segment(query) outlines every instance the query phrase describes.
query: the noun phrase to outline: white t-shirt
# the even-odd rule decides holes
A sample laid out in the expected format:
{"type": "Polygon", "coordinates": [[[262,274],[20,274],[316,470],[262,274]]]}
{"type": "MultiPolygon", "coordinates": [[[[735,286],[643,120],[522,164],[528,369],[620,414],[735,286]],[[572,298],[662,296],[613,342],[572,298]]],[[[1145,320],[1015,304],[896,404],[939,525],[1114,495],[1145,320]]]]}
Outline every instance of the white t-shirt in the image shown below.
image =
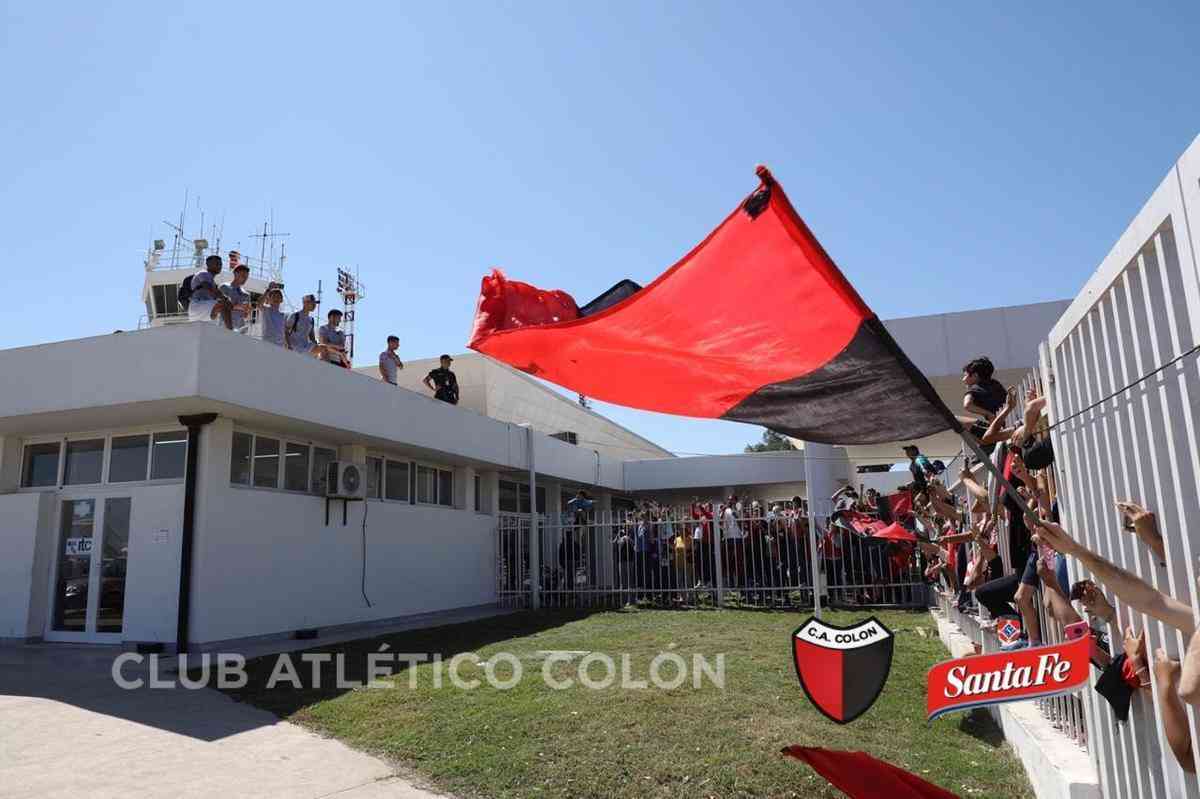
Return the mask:
{"type": "Polygon", "coordinates": [[[744,534],[737,521],[733,508],[727,507],[724,512],[724,537],[728,539],[739,539],[744,538],[744,534]]]}

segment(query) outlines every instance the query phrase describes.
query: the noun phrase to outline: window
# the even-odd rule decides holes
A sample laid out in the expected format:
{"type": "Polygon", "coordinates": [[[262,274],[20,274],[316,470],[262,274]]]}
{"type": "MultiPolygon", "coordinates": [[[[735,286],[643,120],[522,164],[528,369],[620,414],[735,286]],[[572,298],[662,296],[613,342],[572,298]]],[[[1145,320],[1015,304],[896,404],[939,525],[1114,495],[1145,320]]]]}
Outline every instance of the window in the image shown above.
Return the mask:
{"type": "MultiPolygon", "coordinates": [[[[530,513],[530,494],[528,485],[500,480],[500,510],[504,512],[517,513],[530,513]]],[[[546,489],[538,486],[537,497],[538,513],[544,514],[546,510],[546,489]]]]}
{"type": "Polygon", "coordinates": [[[92,439],[81,441],[71,441],[67,443],[64,478],[64,485],[96,484],[101,482],[105,444],[104,439],[92,439]]]}
{"type": "Polygon", "coordinates": [[[449,470],[437,470],[438,484],[438,504],[443,506],[452,507],[454,502],[453,497],[453,472],[449,470]]]}
{"type": "Polygon", "coordinates": [[[565,431],[552,434],[549,436],[551,437],[573,445],[578,445],[578,436],[576,432],[572,431],[565,431]]]}
{"type": "Polygon", "coordinates": [[[436,492],[437,488],[436,475],[436,470],[430,467],[422,466],[417,466],[417,484],[416,497],[418,503],[429,504],[436,504],[436,492]]]}
{"type": "Polygon", "coordinates": [[[386,465],[385,495],[387,499],[409,501],[409,463],[387,460],[386,465]]]}
{"type": "Polygon", "coordinates": [[[278,487],[279,475],[280,443],[277,439],[265,438],[256,436],[254,444],[253,482],[254,487],[274,488],[278,487]]]}
{"type": "MultiPolygon", "coordinates": [[[[188,440],[186,430],[153,433],[153,447],[150,480],[181,479],[185,476],[187,444],[188,440]]],[[[172,287],[172,297],[175,289],[172,287]]]]}
{"type": "Polygon", "coordinates": [[[366,496],[369,498],[378,499],[382,497],[383,471],[383,459],[376,457],[367,457],[367,483],[366,496]]]}
{"type": "Polygon", "coordinates": [[[114,437],[111,443],[108,480],[111,483],[141,481],[146,479],[150,455],[150,435],[135,435],[134,436],[114,437]]]}
{"type": "Polygon", "coordinates": [[[482,479],[480,475],[476,474],[474,477],[474,509],[478,512],[483,511],[482,502],[482,479]]]}
{"type": "Polygon", "coordinates": [[[231,483],[242,485],[249,485],[251,473],[251,450],[253,437],[249,434],[234,432],[233,438],[230,477],[231,483]]]}
{"type": "Polygon", "coordinates": [[[328,477],[328,465],[336,459],[336,454],[334,450],[320,447],[313,447],[312,476],[312,493],[321,496],[325,496],[328,477]]]}
{"type": "Polygon", "coordinates": [[[40,487],[57,485],[59,460],[61,447],[59,442],[29,445],[25,446],[22,482],[23,487],[40,487]]]}
{"type": "Polygon", "coordinates": [[[289,442],[286,447],[284,466],[284,489],[292,491],[308,492],[309,484],[309,445],[298,444],[289,442]]]}
{"type": "Polygon", "coordinates": [[[152,289],[155,310],[157,314],[177,314],[180,310],[178,305],[177,290],[177,286],[173,285],[166,286],[162,285],[154,285],[152,289]]]}

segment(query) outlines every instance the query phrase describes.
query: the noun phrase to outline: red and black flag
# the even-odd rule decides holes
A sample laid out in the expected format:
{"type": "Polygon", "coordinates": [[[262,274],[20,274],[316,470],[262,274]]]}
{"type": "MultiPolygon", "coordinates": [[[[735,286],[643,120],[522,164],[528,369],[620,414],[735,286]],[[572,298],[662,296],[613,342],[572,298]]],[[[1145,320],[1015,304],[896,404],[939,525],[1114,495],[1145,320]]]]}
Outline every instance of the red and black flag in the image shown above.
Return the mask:
{"type": "Polygon", "coordinates": [[[791,746],[782,749],[783,753],[807,763],[828,781],[852,799],[875,799],[880,796],[892,799],[959,799],[956,795],[937,786],[905,770],[873,757],[867,753],[824,749],[817,747],[791,746]]]}
{"type": "Polygon", "coordinates": [[[528,373],[598,400],[664,413],[747,422],[810,441],[839,444],[879,443],[916,439],[954,426],[950,412],[826,253],[765,167],[757,168],[761,185],[689,254],[644,288],[626,279],[583,307],[564,291],[545,291],[507,278],[497,270],[484,278],[469,347],[528,373]]]}
{"type": "Polygon", "coordinates": [[[814,706],[829,719],[841,724],[849,723],[867,711],[880,695],[889,675],[895,641],[890,631],[875,618],[870,618],[847,628],[830,625],[811,617],[793,633],[792,642],[794,663],[801,686],[814,706]]]}

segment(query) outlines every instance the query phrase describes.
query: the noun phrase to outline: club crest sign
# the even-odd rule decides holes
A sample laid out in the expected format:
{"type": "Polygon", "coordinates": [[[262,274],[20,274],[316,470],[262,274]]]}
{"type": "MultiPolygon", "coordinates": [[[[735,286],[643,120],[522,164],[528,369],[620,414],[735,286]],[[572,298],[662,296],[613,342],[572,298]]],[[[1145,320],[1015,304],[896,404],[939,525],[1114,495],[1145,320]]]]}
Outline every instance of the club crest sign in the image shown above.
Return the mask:
{"type": "Polygon", "coordinates": [[[873,617],[847,628],[830,625],[811,617],[793,633],[792,640],[794,662],[800,683],[808,698],[819,711],[833,721],[843,725],[853,721],[869,709],[882,691],[890,672],[894,646],[894,636],[877,618],[873,617]]]}

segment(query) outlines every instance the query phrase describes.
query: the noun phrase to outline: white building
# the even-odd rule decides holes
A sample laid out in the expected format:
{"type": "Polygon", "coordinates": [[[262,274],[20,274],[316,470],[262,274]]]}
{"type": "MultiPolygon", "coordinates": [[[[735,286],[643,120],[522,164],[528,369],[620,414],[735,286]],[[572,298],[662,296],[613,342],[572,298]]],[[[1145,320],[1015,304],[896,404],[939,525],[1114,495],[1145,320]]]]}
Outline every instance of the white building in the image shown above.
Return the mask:
{"type": "Polygon", "coordinates": [[[536,469],[538,505],[555,511],[563,493],[586,486],[604,507],[641,491],[669,489],[720,494],[750,479],[796,493],[805,471],[803,454],[747,459],[697,459],[621,460],[295,354],[208,323],[190,323],[0,351],[0,372],[19,376],[0,398],[0,638],[173,645],[181,631],[194,648],[215,648],[228,641],[389,620],[420,613],[490,604],[495,600],[495,516],[501,512],[528,511],[530,456],[536,469]],[[327,464],[335,459],[356,464],[365,471],[365,503],[324,499],[327,464]]]}
{"type": "MultiPolygon", "coordinates": [[[[536,473],[537,510],[555,514],[569,494],[585,486],[606,510],[647,495],[674,502],[739,494],[773,501],[805,494],[809,477],[822,494],[851,477],[842,449],[824,448],[807,462],[804,452],[682,459],[511,369],[471,354],[455,361],[464,403],[455,407],[378,380],[373,368],[351,373],[207,323],[182,323],[166,297],[181,277],[148,257],[146,274],[148,329],[0,351],[0,372],[8,377],[0,399],[0,640],[56,640],[216,648],[226,642],[392,620],[417,614],[492,604],[496,598],[496,516],[530,511],[530,472],[536,473]],[[358,466],[359,486],[338,486],[365,501],[328,500],[325,496],[331,461],[358,466]]],[[[961,350],[892,328],[918,364],[961,359],[961,350]]],[[[429,362],[413,362],[401,374],[413,385],[428,372],[429,362]]]]}

